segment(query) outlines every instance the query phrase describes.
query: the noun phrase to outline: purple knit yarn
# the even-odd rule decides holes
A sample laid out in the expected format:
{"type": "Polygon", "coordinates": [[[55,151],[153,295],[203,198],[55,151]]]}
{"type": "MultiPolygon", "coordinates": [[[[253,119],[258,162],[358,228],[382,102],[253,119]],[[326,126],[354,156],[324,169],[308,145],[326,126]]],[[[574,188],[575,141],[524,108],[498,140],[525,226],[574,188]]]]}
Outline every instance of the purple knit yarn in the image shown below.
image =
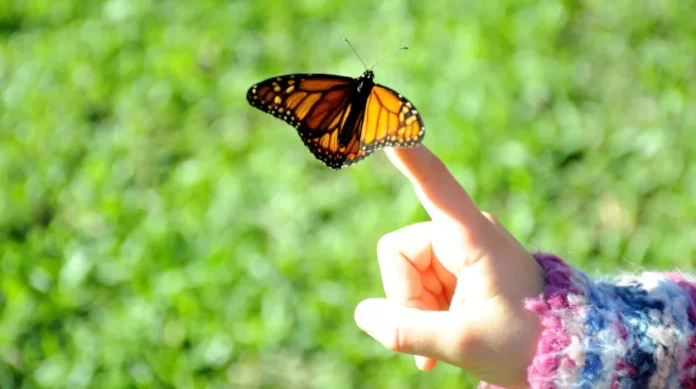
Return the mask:
{"type": "MultiPolygon", "coordinates": [[[[681,362],[682,374],[681,379],[684,389],[696,389],[696,334],[689,339],[689,342],[686,354],[681,362]]],[[[667,276],[690,296],[690,303],[688,309],[689,320],[692,326],[696,328],[696,285],[683,275],[679,273],[671,273],[667,276]]]]}
{"type": "MultiPolygon", "coordinates": [[[[696,284],[693,279],[679,273],[644,273],[637,275],[624,274],[592,280],[554,255],[539,253],[533,255],[545,272],[546,285],[541,296],[527,299],[524,303],[526,309],[537,314],[542,325],[535,356],[527,370],[528,382],[531,389],[642,388],[677,388],[696,389],[696,284]]],[[[506,389],[481,382],[479,388],[506,389]]]]}
{"type": "MultiPolygon", "coordinates": [[[[579,292],[572,279],[573,269],[559,258],[550,254],[536,253],[534,257],[542,267],[546,278],[546,284],[543,294],[539,297],[527,299],[525,303],[525,308],[539,315],[543,328],[537,347],[536,355],[528,369],[528,381],[531,388],[555,389],[555,386],[549,384],[558,372],[560,366],[564,364],[573,365],[573,361],[564,357],[562,351],[566,349],[571,341],[563,326],[562,317],[554,314],[554,311],[568,309],[570,304],[567,298],[569,291],[579,292]]],[[[478,388],[505,389],[499,386],[492,386],[482,381],[478,388]]]]}
{"type": "Polygon", "coordinates": [[[563,326],[562,317],[553,312],[569,308],[570,304],[567,298],[569,293],[579,293],[572,280],[573,269],[556,256],[542,253],[533,254],[545,272],[546,284],[543,295],[537,298],[525,300],[525,308],[539,315],[543,328],[537,348],[537,354],[528,369],[528,380],[531,387],[551,389],[555,387],[549,384],[563,364],[574,365],[573,361],[563,355],[563,351],[570,345],[571,341],[563,326]]]}

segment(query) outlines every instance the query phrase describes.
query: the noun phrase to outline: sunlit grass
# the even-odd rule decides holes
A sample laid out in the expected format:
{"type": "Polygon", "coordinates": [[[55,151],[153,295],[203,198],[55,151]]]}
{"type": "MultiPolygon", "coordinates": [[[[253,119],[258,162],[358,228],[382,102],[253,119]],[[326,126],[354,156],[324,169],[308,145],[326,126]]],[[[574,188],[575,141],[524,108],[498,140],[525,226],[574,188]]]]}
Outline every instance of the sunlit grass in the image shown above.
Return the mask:
{"type": "Polygon", "coordinates": [[[417,388],[470,387],[476,381],[445,365],[428,374],[418,373],[410,357],[391,355],[357,329],[352,320],[353,308],[361,299],[382,294],[374,251],[380,235],[425,218],[410,187],[380,152],[354,167],[334,172],[313,158],[289,126],[248,106],[244,95],[251,84],[274,75],[295,72],[325,72],[358,77],[363,67],[341,38],[348,36],[369,64],[403,44],[410,47],[376,68],[376,81],[399,91],[415,103],[429,128],[424,143],[442,158],[483,209],[496,214],[527,247],[556,252],[591,273],[649,268],[690,270],[696,253],[696,183],[694,129],[696,125],[696,30],[689,2],[480,2],[353,2],[303,1],[284,6],[272,1],[161,2],[134,0],[48,2],[31,0],[0,7],[0,387],[95,388],[417,388]]]}

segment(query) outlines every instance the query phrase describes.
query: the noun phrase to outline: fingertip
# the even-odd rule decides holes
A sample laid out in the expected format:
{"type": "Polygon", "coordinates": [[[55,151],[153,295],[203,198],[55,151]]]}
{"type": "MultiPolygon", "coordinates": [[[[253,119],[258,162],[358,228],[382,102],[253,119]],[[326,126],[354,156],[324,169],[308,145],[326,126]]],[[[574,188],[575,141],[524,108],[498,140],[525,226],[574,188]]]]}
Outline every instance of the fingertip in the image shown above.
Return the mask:
{"type": "Polygon", "coordinates": [[[422,151],[427,149],[426,145],[420,144],[413,147],[391,147],[385,148],[385,151],[389,157],[400,157],[404,156],[408,157],[411,154],[422,152],[422,151]]]}
{"type": "Polygon", "coordinates": [[[424,162],[436,157],[430,151],[427,147],[421,144],[419,146],[407,148],[389,148],[385,149],[385,153],[394,166],[410,179],[419,178],[418,169],[422,166],[424,162]]]}
{"type": "Polygon", "coordinates": [[[393,351],[401,351],[398,339],[396,335],[397,331],[396,314],[398,309],[403,308],[390,303],[387,299],[374,298],[365,300],[358,304],[355,311],[354,316],[357,325],[362,330],[379,342],[385,347],[393,351]]]}
{"type": "Polygon", "coordinates": [[[354,313],[354,319],[359,328],[369,334],[370,334],[376,330],[375,325],[375,311],[379,309],[377,307],[379,304],[379,299],[367,299],[360,302],[356,307],[354,313]]]}
{"type": "Polygon", "coordinates": [[[386,150],[387,156],[395,167],[411,181],[422,204],[433,220],[454,220],[466,224],[467,220],[474,220],[478,212],[473,202],[462,186],[460,185],[440,158],[423,145],[411,148],[390,148],[386,150]]]}

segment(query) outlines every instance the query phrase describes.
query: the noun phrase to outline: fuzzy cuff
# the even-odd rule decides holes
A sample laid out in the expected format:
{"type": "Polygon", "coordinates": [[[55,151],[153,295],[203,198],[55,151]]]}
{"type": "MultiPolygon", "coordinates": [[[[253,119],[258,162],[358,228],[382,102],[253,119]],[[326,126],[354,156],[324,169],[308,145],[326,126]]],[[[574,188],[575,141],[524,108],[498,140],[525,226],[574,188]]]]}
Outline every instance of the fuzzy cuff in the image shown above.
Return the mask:
{"type": "Polygon", "coordinates": [[[525,307],[539,315],[543,327],[535,356],[527,371],[530,388],[558,389],[571,388],[679,388],[696,389],[696,285],[693,280],[679,273],[660,273],[648,272],[637,275],[622,275],[593,280],[552,254],[537,253],[533,256],[545,270],[546,284],[543,295],[526,301],[525,307]]]}

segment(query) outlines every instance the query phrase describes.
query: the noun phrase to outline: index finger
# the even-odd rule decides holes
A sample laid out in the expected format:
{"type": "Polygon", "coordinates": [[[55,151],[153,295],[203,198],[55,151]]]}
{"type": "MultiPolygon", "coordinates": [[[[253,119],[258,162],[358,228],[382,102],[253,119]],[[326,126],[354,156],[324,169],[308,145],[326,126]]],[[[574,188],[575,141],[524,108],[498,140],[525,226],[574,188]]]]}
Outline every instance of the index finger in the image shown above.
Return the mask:
{"type": "Polygon", "coordinates": [[[478,223],[478,219],[482,216],[467,193],[451,174],[442,161],[423,145],[412,148],[389,148],[384,151],[390,160],[411,182],[422,205],[434,221],[454,221],[466,225],[470,223],[478,223]]]}

